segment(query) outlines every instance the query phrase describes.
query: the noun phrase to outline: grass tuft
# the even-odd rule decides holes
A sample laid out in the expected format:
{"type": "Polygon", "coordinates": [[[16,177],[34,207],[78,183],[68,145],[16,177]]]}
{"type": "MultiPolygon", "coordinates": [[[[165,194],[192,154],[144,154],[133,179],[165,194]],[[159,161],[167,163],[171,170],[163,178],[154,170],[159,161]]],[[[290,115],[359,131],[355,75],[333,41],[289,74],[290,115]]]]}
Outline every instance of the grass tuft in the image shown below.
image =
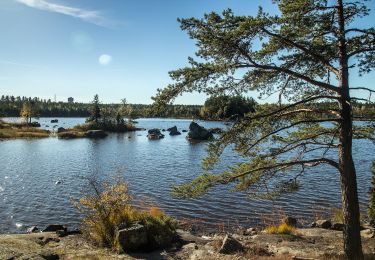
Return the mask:
{"type": "Polygon", "coordinates": [[[265,232],[268,234],[295,234],[296,232],[296,228],[292,226],[288,225],[284,223],[281,224],[277,226],[272,225],[265,228],[265,232]]]}

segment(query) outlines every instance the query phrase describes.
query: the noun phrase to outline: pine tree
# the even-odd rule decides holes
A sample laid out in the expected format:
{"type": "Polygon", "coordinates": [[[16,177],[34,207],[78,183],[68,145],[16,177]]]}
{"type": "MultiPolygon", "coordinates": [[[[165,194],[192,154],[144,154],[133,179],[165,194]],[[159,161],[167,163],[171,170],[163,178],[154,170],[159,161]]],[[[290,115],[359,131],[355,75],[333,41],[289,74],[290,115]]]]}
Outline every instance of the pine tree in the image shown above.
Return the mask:
{"type": "Polygon", "coordinates": [[[352,154],[352,138],[374,139],[374,125],[353,126],[352,102],[364,100],[353,96],[360,91],[375,92],[369,88],[349,85],[349,72],[357,69],[361,75],[371,71],[375,64],[374,28],[363,29],[355,27],[355,21],[367,15],[369,11],[364,2],[337,0],[333,2],[324,0],[275,0],[281,15],[269,15],[260,8],[257,16],[235,16],[231,10],[224,11],[222,15],[215,13],[206,14],[203,19],[179,19],[181,26],[197,44],[199,61],[189,58],[190,66],[170,72],[170,76],[176,82],[157,92],[154,98],[156,108],[166,107],[178,96],[185,92],[203,92],[210,96],[217,96],[229,93],[243,94],[249,91],[257,91],[262,99],[277,93],[279,98],[279,106],[255,108],[256,113],[238,119],[236,123],[215,142],[209,145],[209,154],[204,163],[207,171],[218,161],[223,150],[233,144],[236,151],[247,160],[231,167],[221,174],[206,173],[189,183],[175,188],[175,194],[185,197],[196,197],[217,185],[234,183],[237,190],[246,191],[253,195],[270,197],[298,189],[298,178],[307,168],[322,165],[335,168],[340,174],[342,205],[344,220],[344,251],[348,259],[363,259],[360,232],[360,227],[356,172],[352,154]],[[336,151],[337,159],[327,156],[329,151],[336,151]],[[284,178],[286,171],[294,176],[287,182],[284,178]],[[328,103],[333,105],[320,107],[318,103],[328,103]],[[273,149],[263,149],[271,143],[273,149]]]}

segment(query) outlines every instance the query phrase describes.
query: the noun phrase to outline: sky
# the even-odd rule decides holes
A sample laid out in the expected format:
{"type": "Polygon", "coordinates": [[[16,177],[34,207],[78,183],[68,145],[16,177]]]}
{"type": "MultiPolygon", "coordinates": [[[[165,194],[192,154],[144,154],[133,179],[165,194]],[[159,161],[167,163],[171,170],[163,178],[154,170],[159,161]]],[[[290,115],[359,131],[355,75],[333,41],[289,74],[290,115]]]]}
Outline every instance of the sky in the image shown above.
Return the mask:
{"type": "MultiPolygon", "coordinates": [[[[172,82],[167,72],[187,65],[187,56],[193,56],[196,50],[195,42],[188,37],[186,33],[180,30],[177,18],[201,17],[206,13],[213,11],[219,12],[230,7],[237,15],[255,15],[260,4],[268,13],[274,13],[278,10],[271,0],[107,0],[0,0],[0,95],[28,96],[54,99],[55,94],[58,101],[66,101],[68,97],[74,97],[77,102],[89,102],[96,93],[104,103],[118,103],[124,97],[130,103],[150,104],[157,88],[163,88],[172,82]]],[[[206,97],[202,94],[186,94],[175,101],[180,104],[203,104],[206,97]]],[[[351,80],[353,84],[370,87],[367,82],[375,82],[375,75],[372,73],[361,78],[355,75],[351,80]]],[[[362,24],[368,26],[375,21],[373,12],[362,24]]],[[[369,4],[370,8],[375,9],[375,4],[373,0],[369,4]]]]}

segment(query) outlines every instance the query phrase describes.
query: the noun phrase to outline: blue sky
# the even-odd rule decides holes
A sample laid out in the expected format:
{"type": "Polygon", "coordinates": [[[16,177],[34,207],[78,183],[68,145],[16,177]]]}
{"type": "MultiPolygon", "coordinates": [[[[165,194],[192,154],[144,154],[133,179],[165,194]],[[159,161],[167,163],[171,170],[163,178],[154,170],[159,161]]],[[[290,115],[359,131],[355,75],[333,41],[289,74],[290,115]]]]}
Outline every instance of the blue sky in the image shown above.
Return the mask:
{"type": "MultiPolygon", "coordinates": [[[[271,0],[188,0],[183,1],[171,0],[0,0],[0,94],[10,95],[33,96],[53,99],[55,93],[58,100],[66,100],[70,95],[78,101],[90,101],[94,94],[98,94],[103,102],[118,102],[124,97],[131,103],[152,103],[150,97],[155,94],[157,88],[162,88],[171,82],[168,75],[169,71],[186,65],[187,57],[193,55],[196,49],[194,41],[189,39],[185,32],[182,32],[176,19],[180,17],[202,17],[204,13],[222,10],[229,7],[237,14],[256,14],[258,5],[262,5],[267,12],[276,13],[276,7],[271,4],[271,0]]],[[[178,99],[176,103],[193,104],[203,104],[205,96],[197,94],[188,94],[178,99]]],[[[375,82],[375,75],[373,73],[362,78],[352,77],[352,84],[368,86],[367,82],[375,82]]],[[[374,14],[366,20],[374,22],[374,14]]],[[[373,0],[369,7],[375,7],[373,0]]]]}

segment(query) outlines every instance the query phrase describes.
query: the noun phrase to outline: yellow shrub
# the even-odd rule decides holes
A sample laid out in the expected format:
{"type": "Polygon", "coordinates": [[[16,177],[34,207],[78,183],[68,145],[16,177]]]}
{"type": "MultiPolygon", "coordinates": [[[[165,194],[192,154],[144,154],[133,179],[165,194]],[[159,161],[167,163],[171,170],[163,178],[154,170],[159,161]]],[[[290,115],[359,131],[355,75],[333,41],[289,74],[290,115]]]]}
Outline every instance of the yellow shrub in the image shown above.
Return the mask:
{"type": "Polygon", "coordinates": [[[96,180],[90,180],[90,185],[93,189],[93,193],[85,197],[80,199],[78,203],[75,203],[76,208],[83,214],[83,232],[94,242],[98,245],[106,247],[117,248],[116,239],[116,233],[119,228],[128,227],[137,222],[145,227],[147,234],[149,243],[148,248],[153,249],[168,246],[172,241],[175,235],[175,231],[177,227],[177,222],[172,218],[164,213],[156,207],[151,207],[150,210],[137,210],[131,206],[132,197],[129,193],[127,183],[121,181],[120,179],[116,178],[114,183],[103,182],[101,183],[96,180]]]}
{"type": "Polygon", "coordinates": [[[284,223],[277,226],[269,226],[265,228],[266,233],[271,234],[295,234],[296,230],[295,227],[288,225],[284,223]]]}

